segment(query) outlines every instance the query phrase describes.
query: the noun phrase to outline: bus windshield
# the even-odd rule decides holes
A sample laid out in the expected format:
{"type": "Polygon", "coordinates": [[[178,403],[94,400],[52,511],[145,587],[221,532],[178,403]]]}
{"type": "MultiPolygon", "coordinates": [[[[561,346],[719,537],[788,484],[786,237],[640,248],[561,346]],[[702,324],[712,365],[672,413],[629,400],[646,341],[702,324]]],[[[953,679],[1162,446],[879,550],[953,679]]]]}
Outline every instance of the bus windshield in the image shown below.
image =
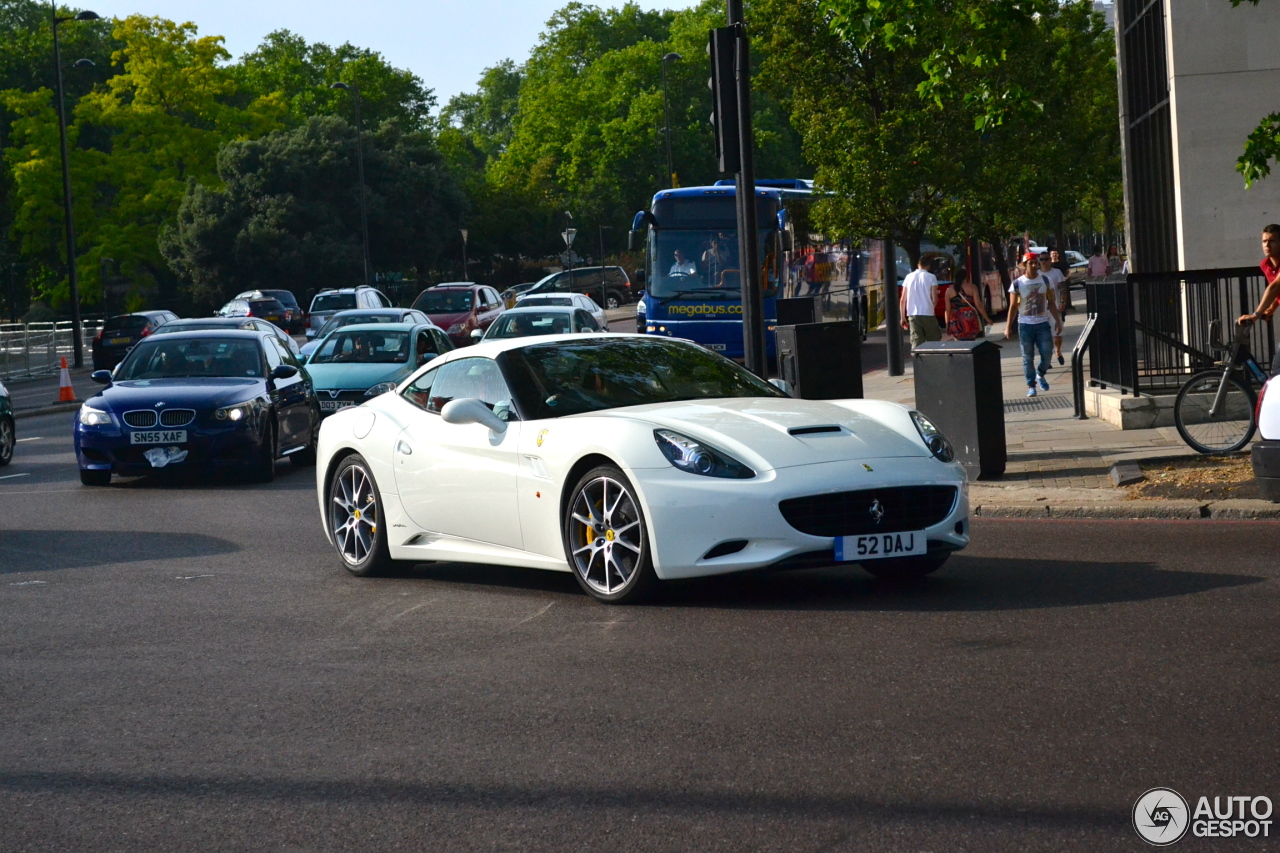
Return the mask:
{"type": "MultiPolygon", "coordinates": [[[[647,291],[657,299],[739,300],[741,296],[739,246],[736,229],[725,230],[675,230],[653,229],[649,235],[649,254],[651,269],[647,291]]],[[[762,283],[765,295],[773,295],[778,285],[778,267],[774,248],[776,244],[774,229],[759,230],[757,253],[766,277],[762,283]]]]}

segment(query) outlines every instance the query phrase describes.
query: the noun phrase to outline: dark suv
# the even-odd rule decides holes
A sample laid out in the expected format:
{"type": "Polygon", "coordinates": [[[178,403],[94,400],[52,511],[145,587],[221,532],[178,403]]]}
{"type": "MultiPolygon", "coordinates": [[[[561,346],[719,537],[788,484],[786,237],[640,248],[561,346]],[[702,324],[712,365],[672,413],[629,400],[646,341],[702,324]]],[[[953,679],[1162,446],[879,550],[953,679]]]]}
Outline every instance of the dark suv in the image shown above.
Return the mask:
{"type": "Polygon", "coordinates": [[[177,315],[168,310],[138,312],[110,317],[105,320],[102,330],[94,337],[92,344],[92,362],[95,370],[110,369],[117,365],[134,345],[165,323],[178,319],[177,315]]]}
{"type": "MultiPolygon", "coordinates": [[[[572,269],[554,273],[542,279],[532,288],[523,295],[575,292],[589,296],[598,304],[602,300],[601,266],[572,269]]],[[[635,301],[630,280],[625,271],[619,266],[604,266],[604,303],[601,307],[611,309],[635,301]]]]}
{"type": "Polygon", "coordinates": [[[263,298],[276,299],[291,315],[285,330],[291,334],[302,334],[306,326],[306,316],[293,293],[289,290],[275,289],[263,289],[244,292],[237,295],[235,299],[259,299],[263,298]]]}

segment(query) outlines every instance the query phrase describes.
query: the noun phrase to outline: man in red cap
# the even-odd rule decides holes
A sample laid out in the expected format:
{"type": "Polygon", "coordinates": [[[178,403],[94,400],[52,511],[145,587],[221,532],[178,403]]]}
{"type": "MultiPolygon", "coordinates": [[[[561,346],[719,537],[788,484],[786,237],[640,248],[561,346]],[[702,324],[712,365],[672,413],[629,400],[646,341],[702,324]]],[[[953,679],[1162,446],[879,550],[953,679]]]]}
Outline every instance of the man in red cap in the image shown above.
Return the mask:
{"type": "Polygon", "coordinates": [[[1018,337],[1021,349],[1025,377],[1028,386],[1027,397],[1037,396],[1037,380],[1041,390],[1048,391],[1050,386],[1046,378],[1053,352],[1053,336],[1061,334],[1062,323],[1057,307],[1052,283],[1040,270],[1039,257],[1037,253],[1027,252],[1020,267],[1024,273],[1010,285],[1010,303],[1005,337],[1012,339],[1014,318],[1018,323],[1018,337]],[[1037,349],[1040,357],[1038,365],[1033,364],[1037,349]]]}

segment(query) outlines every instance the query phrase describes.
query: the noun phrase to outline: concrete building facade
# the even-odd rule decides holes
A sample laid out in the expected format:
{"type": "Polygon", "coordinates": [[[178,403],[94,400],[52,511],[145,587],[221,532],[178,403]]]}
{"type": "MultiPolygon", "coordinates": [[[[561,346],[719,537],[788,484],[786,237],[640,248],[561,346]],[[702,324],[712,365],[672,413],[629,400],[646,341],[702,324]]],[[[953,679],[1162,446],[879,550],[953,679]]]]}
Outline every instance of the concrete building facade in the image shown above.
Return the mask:
{"type": "Polygon", "coordinates": [[[1267,114],[1280,111],[1280,3],[1265,1],[1233,8],[1229,0],[1120,0],[1116,5],[1117,41],[1120,61],[1122,130],[1125,161],[1125,190],[1131,262],[1135,271],[1182,270],[1246,266],[1260,258],[1259,234],[1263,225],[1280,220],[1280,172],[1247,190],[1235,166],[1249,134],[1267,114]]]}

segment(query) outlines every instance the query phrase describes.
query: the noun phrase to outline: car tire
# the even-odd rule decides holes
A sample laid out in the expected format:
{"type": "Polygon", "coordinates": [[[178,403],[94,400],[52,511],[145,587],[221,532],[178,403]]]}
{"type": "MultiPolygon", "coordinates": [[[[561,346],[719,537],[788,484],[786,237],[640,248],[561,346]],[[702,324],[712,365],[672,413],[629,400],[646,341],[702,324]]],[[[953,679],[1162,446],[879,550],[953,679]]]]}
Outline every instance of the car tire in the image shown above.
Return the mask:
{"type": "Polygon", "coordinates": [[[608,291],[606,295],[605,306],[602,306],[607,310],[612,310],[621,307],[624,303],[624,296],[618,291],[608,291]]]}
{"type": "Polygon", "coordinates": [[[307,467],[315,465],[317,457],[317,449],[320,418],[318,411],[312,411],[312,425],[310,429],[310,437],[308,445],[304,449],[294,452],[290,457],[291,463],[296,467],[307,467]]]}
{"type": "MultiPolygon", "coordinates": [[[[252,464],[250,475],[251,481],[258,483],[271,483],[275,478],[275,464],[278,453],[276,443],[276,432],[273,424],[269,423],[266,428],[258,457],[252,464]]],[[[269,414],[269,419],[274,420],[274,416],[269,414]]]]}
{"type": "Polygon", "coordinates": [[[104,487],[109,485],[111,480],[112,474],[110,470],[79,469],[81,483],[86,486],[97,487],[104,487]]]}
{"type": "Polygon", "coordinates": [[[15,425],[13,419],[6,416],[0,418],[0,467],[8,465],[12,459],[16,442],[15,425]]]}
{"type": "Polygon", "coordinates": [[[381,494],[367,462],[362,456],[353,453],[344,458],[335,472],[327,490],[327,508],[326,521],[341,563],[350,574],[360,578],[388,574],[396,565],[390,557],[383,518],[381,494]]]}
{"type": "Polygon", "coordinates": [[[886,581],[908,581],[921,578],[938,570],[950,557],[951,551],[939,551],[920,556],[893,558],[871,561],[861,564],[863,569],[878,579],[886,581]]]}
{"type": "Polygon", "coordinates": [[[593,469],[584,474],[572,488],[562,522],[562,536],[567,560],[579,584],[587,594],[599,601],[612,604],[630,604],[642,600],[652,589],[656,582],[646,522],[634,488],[622,471],[615,466],[605,465],[593,469]]]}

